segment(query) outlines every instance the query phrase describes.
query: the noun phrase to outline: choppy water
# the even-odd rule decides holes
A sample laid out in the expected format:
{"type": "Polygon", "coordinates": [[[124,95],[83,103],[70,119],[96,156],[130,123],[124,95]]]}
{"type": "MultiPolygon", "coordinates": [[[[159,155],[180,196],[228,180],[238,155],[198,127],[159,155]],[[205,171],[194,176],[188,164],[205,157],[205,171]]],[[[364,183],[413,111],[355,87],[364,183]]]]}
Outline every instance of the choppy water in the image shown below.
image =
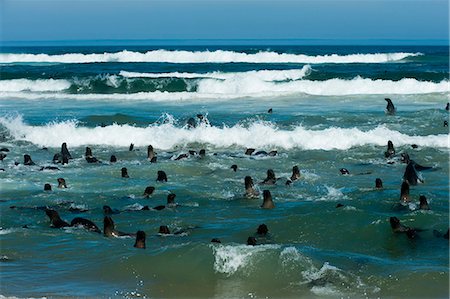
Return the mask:
{"type": "Polygon", "coordinates": [[[0,295],[25,297],[270,298],[447,298],[449,294],[449,240],[436,237],[433,230],[445,233],[449,226],[449,145],[446,104],[450,97],[448,47],[241,47],[101,47],[3,48],[0,57],[0,147],[9,149],[0,166],[1,217],[0,222],[0,295]],[[110,238],[78,228],[54,229],[43,210],[34,208],[47,206],[57,210],[65,222],[79,216],[92,220],[103,230],[103,204],[122,211],[112,216],[118,230],[133,233],[139,230],[147,232],[146,249],[133,248],[134,238],[110,238]],[[405,164],[400,162],[400,153],[406,153],[419,164],[434,168],[420,173],[424,183],[411,187],[411,204],[403,209],[397,207],[405,164]],[[251,176],[260,192],[270,189],[276,208],[269,210],[261,209],[262,197],[245,199],[244,176],[251,176]],[[391,216],[398,217],[404,225],[423,229],[414,240],[392,232],[389,222],[391,216]],[[73,158],[67,165],[52,164],[53,155],[59,151],[65,141],[73,158]],[[178,207],[161,210],[139,210],[145,206],[165,205],[168,193],[175,193],[178,207]],[[277,150],[277,156],[248,156],[243,153],[249,147],[266,151],[277,150]],[[294,164],[299,166],[302,177],[289,186],[285,185],[294,164]],[[273,186],[259,185],[271,168],[279,179],[273,186]],[[397,154],[392,160],[384,157],[388,139],[393,142],[397,154]],[[102,163],[88,164],[84,157],[86,145],[102,163]],[[147,161],[147,145],[152,145],[157,153],[157,164],[147,161]],[[387,115],[385,97],[391,98],[397,109],[396,115],[387,115]],[[206,149],[206,156],[191,155],[187,159],[175,160],[180,154],[206,149]],[[419,195],[426,195],[431,210],[418,210],[419,195]],[[162,236],[157,232],[160,225],[167,225],[171,231],[185,233],[162,236]],[[269,227],[269,236],[256,236],[256,229],[263,222],[269,227]],[[155,182],[158,169],[166,171],[168,183],[155,182]],[[146,186],[155,186],[155,192],[149,199],[142,196],[146,186]],[[23,154],[30,154],[36,166],[23,165],[23,154]],[[59,176],[66,180],[68,189],[56,188],[59,176]],[[249,236],[257,237],[258,246],[245,245],[249,236]],[[383,190],[375,189],[375,178],[382,178],[383,190]],[[185,125],[192,116],[197,122],[195,129],[185,125]],[[128,168],[129,178],[121,178],[121,167],[128,168]],[[202,114],[209,124],[198,121],[196,114],[202,114]],[[51,184],[53,191],[42,191],[45,183],[51,184]],[[59,170],[39,170],[46,166],[57,166],[59,170]],[[340,168],[347,168],[351,175],[341,175],[340,168]],[[108,162],[114,153],[118,163],[108,162]],[[221,244],[209,242],[214,238],[221,239],[221,244]],[[236,173],[230,167],[234,164],[238,166],[236,173]]]}

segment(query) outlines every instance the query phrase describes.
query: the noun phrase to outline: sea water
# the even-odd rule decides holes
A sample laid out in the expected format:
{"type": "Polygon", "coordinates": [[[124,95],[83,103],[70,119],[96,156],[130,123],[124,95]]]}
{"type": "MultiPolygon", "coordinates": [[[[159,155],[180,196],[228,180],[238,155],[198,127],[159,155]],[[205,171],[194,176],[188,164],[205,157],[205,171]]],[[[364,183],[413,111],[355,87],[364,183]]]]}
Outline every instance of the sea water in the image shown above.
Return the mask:
{"type": "Polygon", "coordinates": [[[0,56],[0,147],[9,150],[0,165],[1,218],[0,223],[0,295],[13,297],[241,298],[447,298],[449,294],[449,241],[435,236],[434,230],[445,233],[449,227],[449,145],[446,104],[450,97],[448,47],[376,46],[201,46],[3,47],[0,56]],[[109,238],[80,228],[54,229],[41,207],[54,208],[67,223],[77,216],[90,219],[103,230],[104,204],[121,212],[112,216],[117,230],[132,233],[142,229],[146,234],[146,249],[133,248],[134,237],[109,238]],[[406,153],[419,164],[433,169],[419,173],[424,182],[410,188],[411,204],[399,209],[400,188],[406,165],[400,159],[400,153],[406,153]],[[388,219],[395,216],[406,226],[422,229],[414,239],[392,232],[388,219]],[[53,155],[61,151],[62,142],[66,142],[73,159],[64,165],[52,163],[53,155]],[[244,176],[251,176],[260,195],[252,200],[245,197],[244,176]],[[159,211],[141,209],[165,204],[169,193],[175,193],[177,206],[159,211]],[[271,191],[275,209],[261,209],[263,189],[271,191]],[[275,185],[261,185],[268,169],[273,169],[278,180],[275,185]],[[388,159],[383,156],[389,139],[393,142],[397,155],[388,159]],[[87,145],[101,163],[87,163],[84,156],[87,145]],[[301,178],[286,186],[295,164],[300,168],[301,178]],[[268,152],[276,150],[277,155],[244,155],[247,148],[268,152]],[[431,210],[418,210],[419,195],[426,195],[431,210]],[[147,158],[147,145],[153,145],[158,161],[151,164],[147,158]],[[386,98],[391,98],[396,108],[395,116],[386,114],[386,98]],[[256,234],[257,226],[267,224],[270,233],[264,237],[256,234]],[[161,224],[180,234],[158,235],[161,224]],[[168,182],[156,182],[158,170],[167,172],[168,182]],[[146,186],[154,186],[156,191],[148,198],[142,197],[146,186]],[[29,154],[36,165],[24,165],[23,154],[29,154]],[[59,177],[66,179],[67,189],[56,188],[59,177]],[[245,245],[249,236],[256,237],[258,246],[245,245]],[[375,178],[382,178],[383,189],[375,189],[375,178]],[[190,150],[198,152],[180,160],[175,159],[190,150]],[[120,177],[122,167],[128,168],[129,179],[120,177]],[[195,127],[186,125],[191,116],[196,121],[195,127]],[[45,183],[51,184],[52,191],[43,191],[45,183]],[[350,175],[341,175],[340,168],[347,168],[350,175]],[[205,158],[197,155],[201,148],[206,150],[205,158]],[[111,154],[117,157],[117,163],[109,163],[111,154]],[[56,166],[59,170],[40,169],[46,166],[56,166]],[[210,243],[213,238],[219,238],[222,243],[210,243]],[[230,168],[234,163],[238,167],[236,173],[230,168]]]}

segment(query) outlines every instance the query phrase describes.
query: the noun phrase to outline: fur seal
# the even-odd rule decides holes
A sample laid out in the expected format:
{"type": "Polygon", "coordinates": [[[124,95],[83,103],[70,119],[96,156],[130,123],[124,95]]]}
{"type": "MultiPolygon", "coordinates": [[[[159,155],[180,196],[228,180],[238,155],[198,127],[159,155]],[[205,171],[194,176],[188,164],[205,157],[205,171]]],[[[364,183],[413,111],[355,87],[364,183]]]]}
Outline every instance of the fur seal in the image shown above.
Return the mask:
{"type": "Polygon", "coordinates": [[[244,180],[245,188],[245,196],[248,198],[254,198],[258,197],[259,193],[254,188],[253,181],[251,177],[250,176],[246,176],[244,180]]]}
{"type": "Polygon", "coordinates": [[[216,238],[214,238],[209,242],[214,243],[221,243],[220,239],[216,238]]]}
{"type": "Polygon", "coordinates": [[[375,188],[377,189],[381,189],[383,188],[383,184],[381,179],[380,178],[376,178],[375,183],[375,188]]]}
{"type": "Polygon", "coordinates": [[[136,238],[134,246],[136,248],[140,248],[145,249],[146,247],[145,240],[146,242],[146,235],[144,231],[137,231],[136,236],[136,238]]]}
{"type": "Polygon", "coordinates": [[[31,166],[31,165],[35,165],[35,164],[32,160],[30,155],[26,154],[24,156],[24,165],[31,166]]]}
{"type": "Polygon", "coordinates": [[[349,175],[350,173],[346,168],[342,168],[338,171],[340,171],[342,175],[349,175]]]}
{"type": "Polygon", "coordinates": [[[129,151],[133,151],[134,147],[134,145],[132,142],[129,147],[129,151]]]}
{"type": "Polygon", "coordinates": [[[418,171],[427,170],[432,169],[432,167],[422,166],[418,164],[413,160],[410,160],[406,167],[403,178],[405,180],[411,185],[415,185],[419,182],[423,183],[423,180],[419,178],[418,173],[418,171]]]}
{"type": "Polygon", "coordinates": [[[245,155],[252,155],[252,153],[256,150],[253,148],[247,148],[245,152],[245,155]]]}
{"type": "Polygon", "coordinates": [[[166,235],[170,234],[170,230],[169,229],[166,225],[163,225],[159,227],[159,231],[158,233],[162,235],[166,235]]]}
{"type": "Polygon", "coordinates": [[[79,217],[75,217],[71,222],[70,226],[74,227],[75,226],[81,226],[90,231],[98,233],[101,233],[100,229],[91,221],[87,219],[79,217]]]}
{"type": "Polygon", "coordinates": [[[445,109],[447,111],[449,111],[450,107],[449,108],[450,104],[450,103],[447,103],[445,109]]]}
{"type": "Polygon", "coordinates": [[[199,156],[201,159],[205,158],[206,154],[206,150],[205,149],[201,149],[199,152],[199,156]]]}
{"type": "Polygon", "coordinates": [[[415,233],[422,230],[418,229],[412,228],[402,225],[397,217],[390,217],[390,224],[393,232],[396,233],[406,233],[407,237],[411,239],[413,239],[418,235],[415,233]]]}
{"type": "Polygon", "coordinates": [[[134,236],[134,234],[127,233],[121,232],[115,229],[115,225],[114,222],[110,216],[105,216],[104,219],[104,236],[109,237],[131,236],[134,236]]]}
{"type": "Polygon", "coordinates": [[[340,203],[339,202],[336,206],[336,208],[340,208],[345,206],[344,205],[340,203]]]}
{"type": "Polygon", "coordinates": [[[270,114],[274,113],[273,112],[273,109],[271,108],[269,109],[268,109],[267,113],[270,114]]]}
{"type": "Polygon", "coordinates": [[[190,156],[187,154],[181,154],[173,160],[177,161],[183,159],[187,158],[190,156]]]}
{"type": "Polygon", "coordinates": [[[274,171],[272,169],[268,169],[267,171],[267,175],[266,180],[265,178],[261,184],[272,185],[276,183],[276,179],[274,171]]]}
{"type": "Polygon", "coordinates": [[[72,159],[72,157],[67,147],[67,145],[64,141],[64,143],[62,143],[61,148],[61,154],[62,158],[66,157],[68,159],[66,160],[72,159]]]}
{"type": "Polygon", "coordinates": [[[160,171],[157,172],[157,177],[156,181],[163,182],[167,182],[167,176],[165,172],[160,170],[160,171]]]}
{"type": "Polygon", "coordinates": [[[0,161],[3,161],[5,157],[6,159],[7,155],[3,153],[0,153],[0,161]]]}
{"type": "Polygon", "coordinates": [[[393,103],[392,103],[391,99],[387,98],[385,98],[385,100],[387,103],[386,109],[386,113],[389,115],[394,115],[396,111],[396,108],[395,108],[393,103]]]}
{"type": "Polygon", "coordinates": [[[257,234],[259,235],[263,235],[263,236],[267,235],[268,231],[268,228],[266,224],[262,224],[258,226],[257,230],[257,234]]]}
{"type": "Polygon", "coordinates": [[[44,191],[52,191],[51,185],[47,183],[44,185],[44,191]]]}
{"type": "Polygon", "coordinates": [[[151,186],[150,186],[146,187],[146,188],[143,195],[146,199],[147,198],[151,195],[152,195],[155,189],[155,187],[151,186]]]}
{"type": "Polygon", "coordinates": [[[419,200],[419,209],[424,210],[430,210],[426,197],[424,195],[420,195],[419,200]]]}
{"type": "Polygon", "coordinates": [[[403,181],[401,187],[400,201],[403,202],[410,202],[410,192],[409,183],[407,181],[403,181]]]}
{"type": "Polygon", "coordinates": [[[116,163],[117,161],[117,157],[115,155],[111,155],[110,159],[110,163],[116,163]]]}
{"type": "Polygon", "coordinates": [[[271,209],[275,208],[275,206],[273,202],[271,194],[269,190],[264,190],[263,193],[263,205],[262,203],[261,208],[267,209],[271,209]]]}
{"type": "Polygon", "coordinates": [[[57,180],[58,184],[58,188],[67,188],[66,182],[64,178],[58,178],[57,180]]]}
{"type": "Polygon", "coordinates": [[[175,207],[177,204],[176,205],[175,200],[176,194],[172,193],[170,193],[169,195],[168,193],[167,200],[167,206],[170,207],[175,207]]]}
{"type": "Polygon", "coordinates": [[[248,237],[247,241],[247,245],[252,246],[253,246],[257,245],[257,241],[255,237],[249,236],[251,237],[248,237]]]}
{"type": "Polygon", "coordinates": [[[444,121],[443,126],[444,127],[448,127],[448,121],[444,121]]]}
{"type": "Polygon", "coordinates": [[[127,173],[127,168],[123,167],[121,170],[121,177],[124,178],[129,178],[128,171],[127,173]]]}
{"type": "Polygon", "coordinates": [[[61,219],[57,211],[50,209],[45,209],[45,211],[46,215],[50,218],[52,227],[57,228],[67,227],[71,226],[70,224],[61,219]]]}
{"type": "Polygon", "coordinates": [[[234,172],[236,172],[238,168],[239,167],[235,164],[234,164],[229,168],[233,169],[234,172]]]}
{"type": "Polygon", "coordinates": [[[108,215],[119,214],[120,212],[120,211],[116,209],[112,209],[110,206],[106,205],[103,206],[103,211],[104,215],[108,215]]]}
{"type": "Polygon", "coordinates": [[[389,140],[387,145],[387,149],[384,154],[386,158],[390,158],[394,156],[395,155],[395,151],[394,146],[391,140],[389,140]]]}
{"type": "Polygon", "coordinates": [[[410,156],[409,158],[409,154],[405,153],[402,153],[401,156],[401,162],[407,164],[411,161],[410,156]]]}
{"type": "Polygon", "coordinates": [[[85,158],[88,163],[96,163],[100,162],[97,158],[93,156],[92,151],[90,147],[86,147],[85,154],[85,158]]]}
{"type": "Polygon", "coordinates": [[[152,163],[156,163],[157,160],[156,153],[155,153],[152,145],[148,145],[147,150],[147,159],[152,163]]]}
{"type": "Polygon", "coordinates": [[[298,166],[294,166],[292,169],[291,181],[294,181],[300,178],[300,173],[299,168],[298,166]]]}
{"type": "Polygon", "coordinates": [[[57,171],[61,170],[57,167],[53,166],[44,166],[46,167],[42,167],[41,166],[40,171],[47,170],[52,170],[57,171]]]}

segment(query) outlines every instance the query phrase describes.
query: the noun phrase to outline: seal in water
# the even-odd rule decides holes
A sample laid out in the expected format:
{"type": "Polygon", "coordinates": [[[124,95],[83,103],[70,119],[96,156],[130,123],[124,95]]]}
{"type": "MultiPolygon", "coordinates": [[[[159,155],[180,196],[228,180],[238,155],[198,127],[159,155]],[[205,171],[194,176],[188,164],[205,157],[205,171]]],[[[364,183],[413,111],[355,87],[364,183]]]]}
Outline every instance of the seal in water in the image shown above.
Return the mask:
{"type": "Polygon", "coordinates": [[[58,184],[58,188],[67,188],[66,182],[64,178],[58,178],[57,180],[58,184]]]}
{"type": "Polygon", "coordinates": [[[146,188],[143,195],[146,199],[147,198],[151,195],[152,195],[155,189],[155,187],[151,186],[150,186],[146,187],[146,188]]]}
{"type": "Polygon", "coordinates": [[[111,217],[107,216],[105,216],[104,219],[104,236],[109,237],[131,236],[134,236],[134,234],[127,233],[121,232],[115,229],[115,225],[114,222],[111,217]]]}
{"type": "Polygon", "coordinates": [[[257,241],[255,237],[249,236],[251,237],[248,237],[247,241],[247,245],[252,246],[253,246],[257,245],[257,241]]]}
{"type": "Polygon", "coordinates": [[[79,217],[75,217],[71,222],[71,226],[73,227],[77,226],[81,226],[90,231],[98,233],[101,233],[100,229],[91,221],[87,219],[79,217]]]}
{"type": "Polygon", "coordinates": [[[92,151],[90,147],[86,147],[85,154],[85,158],[88,163],[96,163],[100,162],[97,158],[93,156],[92,151]]]}
{"type": "Polygon", "coordinates": [[[51,226],[55,228],[69,227],[70,225],[70,224],[61,219],[57,211],[50,209],[45,209],[45,211],[46,215],[50,218],[51,222],[51,226]]]}
{"type": "Polygon", "coordinates": [[[176,207],[177,203],[176,205],[175,200],[176,194],[172,193],[170,193],[169,195],[168,193],[167,200],[167,206],[170,207],[176,207]]]}
{"type": "Polygon", "coordinates": [[[167,182],[167,176],[165,172],[163,171],[158,171],[157,173],[157,177],[156,181],[163,182],[167,182]]]}
{"type": "Polygon", "coordinates": [[[254,198],[258,197],[259,193],[254,188],[253,181],[251,177],[250,176],[246,176],[244,180],[245,186],[245,196],[248,198],[254,198]]]}
{"type": "Polygon", "coordinates": [[[7,155],[8,154],[0,153],[0,154],[0,161],[3,161],[5,157],[6,159],[7,155]]]}
{"type": "Polygon", "coordinates": [[[387,101],[386,112],[386,113],[390,115],[394,115],[396,111],[396,110],[393,103],[392,103],[391,99],[387,98],[385,98],[385,101],[387,101]]]}
{"type": "Polygon", "coordinates": [[[424,210],[430,210],[426,197],[424,195],[420,195],[419,200],[419,209],[424,210]]]}
{"type": "Polygon", "coordinates": [[[116,163],[117,161],[117,157],[115,155],[111,155],[110,159],[110,163],[116,163]]]}
{"type": "Polygon", "coordinates": [[[445,109],[447,111],[449,111],[450,107],[449,108],[450,104],[450,103],[447,103],[445,109]]]}
{"type": "Polygon", "coordinates": [[[375,183],[375,188],[377,189],[381,189],[383,188],[383,184],[381,179],[380,178],[376,178],[375,183]]]}
{"type": "Polygon", "coordinates": [[[268,109],[267,113],[270,114],[272,114],[273,110],[271,107],[270,109],[268,109]]]}
{"type": "Polygon", "coordinates": [[[44,191],[52,191],[51,185],[47,183],[44,185],[44,191]]]}
{"type": "Polygon", "coordinates": [[[133,151],[134,147],[134,145],[132,142],[129,147],[129,151],[133,151]]]}
{"type": "Polygon", "coordinates": [[[341,168],[340,171],[342,175],[348,175],[351,173],[345,168],[341,168]]]}
{"type": "Polygon", "coordinates": [[[423,183],[423,180],[419,178],[418,173],[418,171],[427,170],[432,169],[432,167],[422,166],[418,164],[413,160],[410,160],[406,167],[403,178],[405,180],[411,185],[415,185],[419,182],[423,183]]]}
{"type": "Polygon", "coordinates": [[[116,209],[112,209],[110,206],[106,205],[103,206],[103,211],[104,215],[108,215],[119,214],[120,212],[120,211],[116,209]]]}
{"type": "Polygon", "coordinates": [[[401,184],[401,188],[400,201],[403,202],[410,202],[410,190],[409,185],[407,181],[403,181],[402,186],[401,184]]]}
{"type": "Polygon", "coordinates": [[[267,175],[266,180],[265,178],[261,184],[272,185],[276,183],[276,178],[273,170],[272,169],[268,169],[267,171],[267,175]]]}
{"type": "Polygon", "coordinates": [[[166,225],[163,225],[159,227],[159,231],[158,233],[162,235],[166,235],[170,234],[170,230],[169,229],[166,225]]]}
{"type": "Polygon", "coordinates": [[[205,149],[201,149],[199,152],[199,156],[201,159],[205,158],[206,154],[206,150],[205,149]]]}
{"type": "Polygon", "coordinates": [[[394,156],[395,155],[395,151],[394,146],[391,140],[389,140],[387,145],[387,149],[384,154],[386,158],[390,158],[394,156]]]}
{"type": "Polygon", "coordinates": [[[406,153],[402,153],[401,156],[401,162],[404,163],[408,164],[411,160],[409,156],[410,155],[406,153]]]}
{"type": "Polygon", "coordinates": [[[127,168],[123,167],[121,170],[121,177],[124,178],[129,178],[128,171],[127,173],[127,168]]]}
{"type": "Polygon", "coordinates": [[[62,143],[61,150],[61,155],[64,160],[64,156],[65,157],[69,160],[70,159],[72,159],[72,157],[69,151],[68,150],[67,145],[64,141],[64,143],[62,143]]]}
{"type": "Polygon", "coordinates": [[[234,172],[236,172],[238,168],[239,167],[235,164],[234,164],[229,168],[233,169],[234,172]]]}
{"type": "Polygon", "coordinates": [[[147,148],[147,159],[152,163],[156,163],[157,160],[156,153],[155,153],[152,145],[149,145],[147,148]]]}
{"type": "Polygon", "coordinates": [[[408,238],[413,239],[416,237],[416,233],[422,230],[418,229],[412,228],[402,225],[397,217],[390,217],[390,224],[393,232],[396,233],[406,233],[408,237],[408,238]]]}
{"type": "Polygon", "coordinates": [[[449,238],[449,228],[445,234],[444,234],[436,230],[433,230],[434,237],[435,236],[439,238],[441,238],[441,237],[448,240],[449,238]]]}
{"type": "Polygon", "coordinates": [[[136,248],[140,248],[145,249],[146,247],[145,240],[146,242],[146,235],[144,231],[137,231],[136,236],[136,238],[134,246],[136,248]]]}
{"type": "Polygon", "coordinates": [[[256,150],[253,148],[247,148],[245,152],[245,155],[252,155],[252,153],[256,150]]]}
{"type": "Polygon", "coordinates": [[[266,224],[262,224],[258,226],[257,230],[257,234],[259,235],[263,235],[263,236],[267,235],[268,231],[268,228],[266,224]]]}
{"type": "Polygon", "coordinates": [[[294,181],[300,178],[300,173],[299,168],[298,166],[294,166],[292,169],[291,181],[294,181]]]}
{"type": "Polygon", "coordinates": [[[211,243],[221,243],[220,239],[216,238],[213,238],[211,241],[211,243]]]}
{"type": "Polygon", "coordinates": [[[35,165],[35,164],[32,160],[30,155],[26,154],[24,156],[24,165],[29,165],[27,166],[35,165]]]}
{"type": "Polygon", "coordinates": [[[273,202],[271,194],[269,190],[264,190],[263,193],[263,205],[262,203],[261,208],[267,209],[271,209],[275,208],[275,206],[273,202]]]}

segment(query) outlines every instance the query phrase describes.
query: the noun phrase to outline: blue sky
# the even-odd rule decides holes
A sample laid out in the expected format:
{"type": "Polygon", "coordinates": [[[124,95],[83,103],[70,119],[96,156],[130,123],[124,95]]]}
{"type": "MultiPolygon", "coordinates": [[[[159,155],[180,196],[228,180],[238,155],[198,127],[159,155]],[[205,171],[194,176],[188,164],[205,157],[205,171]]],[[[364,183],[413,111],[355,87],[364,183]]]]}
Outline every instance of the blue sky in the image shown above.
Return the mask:
{"type": "Polygon", "coordinates": [[[296,0],[287,1],[281,0],[212,0],[206,1],[180,0],[150,1],[100,0],[0,0],[1,41],[29,41],[155,39],[300,39],[368,41],[373,40],[418,40],[426,43],[438,40],[449,42],[449,5],[447,0],[296,0]]]}

